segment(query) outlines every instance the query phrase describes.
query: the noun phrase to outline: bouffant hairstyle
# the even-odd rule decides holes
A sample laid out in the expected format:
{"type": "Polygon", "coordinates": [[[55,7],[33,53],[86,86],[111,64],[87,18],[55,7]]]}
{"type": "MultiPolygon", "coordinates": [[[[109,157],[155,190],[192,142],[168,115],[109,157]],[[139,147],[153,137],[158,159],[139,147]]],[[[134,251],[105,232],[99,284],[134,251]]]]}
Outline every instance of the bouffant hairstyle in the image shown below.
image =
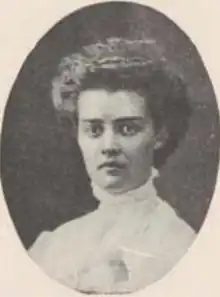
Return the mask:
{"type": "Polygon", "coordinates": [[[159,47],[154,40],[130,40],[119,38],[109,38],[104,42],[98,42],[81,48],[80,53],[75,53],[63,58],[58,67],[58,72],[52,82],[52,100],[55,108],[59,116],[67,118],[72,122],[74,128],[77,126],[77,102],[80,92],[91,89],[103,89],[114,92],[120,90],[136,92],[145,98],[147,107],[153,120],[155,132],[165,129],[168,135],[167,140],[163,147],[155,151],[154,162],[154,166],[158,168],[164,163],[167,158],[176,148],[188,129],[191,111],[188,92],[184,80],[180,75],[176,73],[162,53],[159,47]]]}

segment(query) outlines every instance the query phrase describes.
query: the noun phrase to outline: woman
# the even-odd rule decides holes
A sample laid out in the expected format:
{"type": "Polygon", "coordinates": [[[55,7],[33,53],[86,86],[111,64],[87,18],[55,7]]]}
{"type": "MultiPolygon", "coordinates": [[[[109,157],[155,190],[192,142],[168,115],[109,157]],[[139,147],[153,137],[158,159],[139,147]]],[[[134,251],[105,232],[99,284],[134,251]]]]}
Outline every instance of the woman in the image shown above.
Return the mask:
{"type": "Polygon", "coordinates": [[[67,56],[60,62],[58,75],[54,78],[52,86],[52,98],[56,110],[63,115],[69,116],[72,121],[76,138],[82,153],[94,195],[100,202],[99,207],[91,213],[62,225],[52,232],[43,232],[30,249],[30,256],[52,277],[72,288],[85,293],[129,293],[145,287],[165,275],[186,252],[195,237],[195,233],[177,214],[171,207],[158,196],[152,180],[159,174],[155,167],[162,163],[177,146],[186,131],[190,113],[186,92],[182,79],[175,75],[173,69],[168,68],[168,63],[158,49],[156,42],[152,40],[130,40],[115,38],[108,38],[105,43],[98,43],[83,47],[80,53],[67,56]]]}

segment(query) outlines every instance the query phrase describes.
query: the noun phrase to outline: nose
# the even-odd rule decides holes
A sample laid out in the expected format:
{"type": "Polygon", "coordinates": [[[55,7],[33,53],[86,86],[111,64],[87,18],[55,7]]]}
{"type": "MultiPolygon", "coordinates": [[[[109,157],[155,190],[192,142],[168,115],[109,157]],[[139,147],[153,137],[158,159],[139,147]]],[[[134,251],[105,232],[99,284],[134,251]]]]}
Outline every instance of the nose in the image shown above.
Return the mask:
{"type": "Polygon", "coordinates": [[[120,152],[120,146],[118,142],[117,136],[114,132],[113,130],[109,129],[108,130],[107,129],[103,135],[102,149],[101,150],[103,155],[113,156],[117,156],[120,152]]]}

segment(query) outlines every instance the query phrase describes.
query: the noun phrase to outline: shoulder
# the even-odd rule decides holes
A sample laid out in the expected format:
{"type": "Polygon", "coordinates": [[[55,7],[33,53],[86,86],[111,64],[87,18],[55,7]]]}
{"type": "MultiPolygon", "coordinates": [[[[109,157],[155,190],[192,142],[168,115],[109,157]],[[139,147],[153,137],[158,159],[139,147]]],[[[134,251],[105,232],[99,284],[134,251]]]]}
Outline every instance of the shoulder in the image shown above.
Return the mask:
{"type": "Polygon", "coordinates": [[[183,219],[178,215],[177,211],[173,208],[167,203],[163,201],[162,200],[159,210],[162,219],[165,226],[169,227],[169,229],[172,235],[184,238],[189,240],[190,241],[195,239],[196,234],[192,227],[183,219]]]}
{"type": "Polygon", "coordinates": [[[190,225],[185,222],[169,204],[163,201],[162,200],[158,208],[157,214],[157,218],[155,221],[155,227],[158,231],[162,253],[165,253],[168,258],[172,261],[172,259],[175,261],[184,255],[188,250],[192,244],[196,237],[196,233],[190,225]],[[169,252],[172,251],[172,253],[169,252]]]}
{"type": "Polygon", "coordinates": [[[64,262],[73,261],[72,256],[77,253],[73,253],[79,246],[78,244],[81,240],[81,238],[85,232],[85,228],[89,225],[87,221],[91,219],[91,215],[87,215],[73,220],[61,225],[53,231],[44,231],[38,236],[36,240],[30,248],[28,252],[30,257],[42,268],[48,272],[52,271],[54,275],[57,267],[58,271],[59,271],[64,262]]]}
{"type": "Polygon", "coordinates": [[[162,277],[167,273],[187,254],[188,250],[191,246],[195,239],[196,235],[195,231],[182,219],[178,215],[176,211],[168,204],[161,200],[158,207],[153,215],[151,226],[148,230],[149,234],[148,239],[149,239],[147,249],[148,247],[148,253],[153,255],[151,260],[154,261],[154,267],[150,273],[149,277],[152,281],[152,279],[157,280],[162,277]]]}

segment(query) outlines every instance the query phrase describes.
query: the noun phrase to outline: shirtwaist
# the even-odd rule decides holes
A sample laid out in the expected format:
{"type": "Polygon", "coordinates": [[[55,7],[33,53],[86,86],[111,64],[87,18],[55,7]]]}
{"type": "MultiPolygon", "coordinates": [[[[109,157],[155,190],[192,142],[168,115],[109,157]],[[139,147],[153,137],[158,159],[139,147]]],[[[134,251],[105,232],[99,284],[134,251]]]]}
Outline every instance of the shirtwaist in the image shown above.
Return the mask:
{"type": "Polygon", "coordinates": [[[85,293],[108,294],[134,292],[158,280],[168,272],[187,251],[195,237],[195,233],[175,212],[169,205],[158,197],[153,182],[156,170],[145,185],[123,195],[113,196],[100,189],[96,185],[92,185],[95,197],[101,201],[98,209],[91,213],[62,225],[52,232],[46,231],[39,236],[29,251],[30,256],[48,275],[71,288],[85,293]]]}

